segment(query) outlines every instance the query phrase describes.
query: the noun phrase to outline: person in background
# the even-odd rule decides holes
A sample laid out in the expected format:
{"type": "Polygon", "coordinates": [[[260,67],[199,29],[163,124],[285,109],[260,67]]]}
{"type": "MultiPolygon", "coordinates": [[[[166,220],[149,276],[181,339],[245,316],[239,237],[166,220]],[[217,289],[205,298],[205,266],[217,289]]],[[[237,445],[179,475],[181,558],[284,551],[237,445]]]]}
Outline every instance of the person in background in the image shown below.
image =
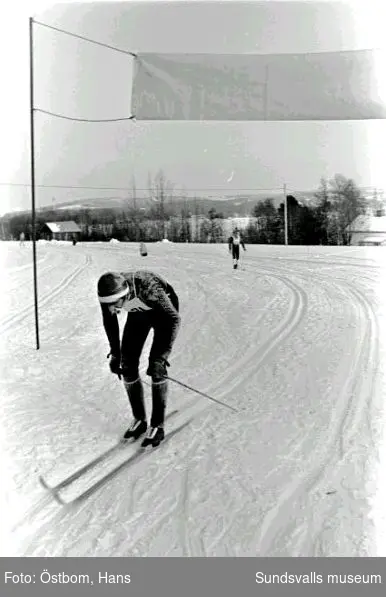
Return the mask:
{"type": "Polygon", "coordinates": [[[122,378],[131,407],[134,421],[124,434],[125,439],[137,439],[147,432],[141,446],[157,446],[165,438],[164,425],[168,388],[167,369],[171,352],[180,327],[179,300],[172,286],[158,274],[143,270],[132,270],[124,272],[107,272],[100,277],[97,285],[98,297],[102,312],[103,324],[110,346],[110,371],[122,378]],[[155,330],[146,373],[152,378],[152,412],[149,429],[145,408],[143,387],[139,372],[140,357],[147,337],[151,329],[155,330]],[[127,316],[120,342],[118,315],[122,311],[127,311],[127,316]]]}
{"type": "Polygon", "coordinates": [[[240,256],[240,245],[242,246],[244,251],[246,251],[245,244],[237,227],[233,231],[233,236],[229,237],[228,242],[229,251],[232,255],[233,263],[233,269],[237,269],[240,256]]]}

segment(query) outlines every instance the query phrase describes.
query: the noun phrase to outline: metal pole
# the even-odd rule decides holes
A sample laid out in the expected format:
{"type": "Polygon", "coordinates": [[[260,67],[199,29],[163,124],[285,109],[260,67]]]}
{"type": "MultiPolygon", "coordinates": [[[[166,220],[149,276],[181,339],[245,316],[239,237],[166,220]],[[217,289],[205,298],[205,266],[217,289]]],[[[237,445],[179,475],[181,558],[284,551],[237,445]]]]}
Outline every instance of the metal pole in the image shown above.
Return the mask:
{"type": "Polygon", "coordinates": [[[165,377],[167,379],[202,396],[233,411],[237,413],[239,411],[233,407],[217,399],[212,397],[207,394],[188,385],[176,379],[169,376],[165,377]]]}
{"type": "Polygon", "coordinates": [[[34,91],[33,46],[33,18],[29,18],[29,25],[30,49],[30,129],[31,163],[31,191],[32,213],[32,232],[33,254],[33,266],[34,288],[35,317],[36,339],[36,349],[40,349],[39,336],[38,305],[37,280],[36,245],[36,222],[35,199],[35,163],[34,140],[34,91]]]}
{"type": "Polygon", "coordinates": [[[265,68],[265,78],[263,92],[263,102],[264,118],[265,122],[267,120],[268,110],[268,86],[269,68],[268,63],[265,68]]]}
{"type": "Polygon", "coordinates": [[[285,245],[288,245],[288,215],[287,194],[287,187],[285,183],[284,186],[284,229],[285,241],[285,245]]]}

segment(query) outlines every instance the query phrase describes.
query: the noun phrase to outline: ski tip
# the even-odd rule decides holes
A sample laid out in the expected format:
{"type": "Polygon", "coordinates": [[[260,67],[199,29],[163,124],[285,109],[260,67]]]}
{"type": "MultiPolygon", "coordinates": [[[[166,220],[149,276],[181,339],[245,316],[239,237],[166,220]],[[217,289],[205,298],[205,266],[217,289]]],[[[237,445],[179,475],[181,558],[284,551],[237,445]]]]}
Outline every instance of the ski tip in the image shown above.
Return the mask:
{"type": "Polygon", "coordinates": [[[56,502],[62,506],[66,506],[69,504],[63,500],[57,492],[52,492],[54,498],[56,502]]]}
{"type": "Polygon", "coordinates": [[[55,501],[61,505],[66,505],[66,502],[63,501],[60,496],[58,492],[53,488],[48,485],[42,476],[39,476],[39,481],[43,488],[48,491],[55,500],[55,501]]]}
{"type": "Polygon", "coordinates": [[[44,489],[51,491],[51,488],[45,481],[44,479],[40,474],[38,478],[40,483],[44,489]]]}

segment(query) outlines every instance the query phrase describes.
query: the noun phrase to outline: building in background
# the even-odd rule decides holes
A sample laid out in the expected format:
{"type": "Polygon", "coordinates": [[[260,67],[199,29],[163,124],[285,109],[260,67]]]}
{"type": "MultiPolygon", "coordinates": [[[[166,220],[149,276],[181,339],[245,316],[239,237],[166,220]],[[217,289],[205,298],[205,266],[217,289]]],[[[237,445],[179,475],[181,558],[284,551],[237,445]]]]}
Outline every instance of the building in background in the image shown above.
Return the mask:
{"type": "Polygon", "coordinates": [[[379,215],[359,215],[346,229],[346,231],[349,236],[349,245],[372,246],[386,245],[386,216],[382,215],[382,212],[379,212],[379,215]]]}
{"type": "Polygon", "coordinates": [[[77,224],[73,221],[63,221],[59,222],[48,222],[43,225],[39,232],[40,238],[46,240],[55,240],[78,241],[80,236],[81,230],[77,224]]]}

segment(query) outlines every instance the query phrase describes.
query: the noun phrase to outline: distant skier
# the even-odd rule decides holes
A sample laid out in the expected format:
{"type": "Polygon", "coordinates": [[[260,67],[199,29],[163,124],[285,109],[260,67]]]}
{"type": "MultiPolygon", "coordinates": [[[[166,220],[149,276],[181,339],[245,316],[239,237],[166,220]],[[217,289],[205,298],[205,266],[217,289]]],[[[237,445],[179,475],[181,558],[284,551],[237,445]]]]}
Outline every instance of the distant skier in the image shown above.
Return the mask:
{"type": "Polygon", "coordinates": [[[233,236],[229,237],[228,242],[229,251],[232,255],[233,263],[233,269],[237,269],[240,256],[240,245],[242,246],[244,251],[246,251],[245,244],[241,237],[239,230],[236,227],[233,232],[233,236]]]}
{"type": "Polygon", "coordinates": [[[104,327],[110,346],[110,370],[121,378],[121,373],[131,407],[134,420],[124,435],[124,439],[137,438],[148,432],[141,446],[157,446],[164,438],[164,423],[168,388],[167,375],[168,360],[180,326],[179,300],[172,286],[160,276],[149,271],[135,270],[119,273],[109,272],[102,275],[98,282],[98,296],[101,307],[104,327]],[[149,430],[147,423],[143,387],[139,372],[139,363],[142,350],[151,328],[155,331],[146,374],[152,377],[152,413],[149,430]],[[127,310],[127,317],[120,343],[119,324],[117,314],[127,310]]]}

